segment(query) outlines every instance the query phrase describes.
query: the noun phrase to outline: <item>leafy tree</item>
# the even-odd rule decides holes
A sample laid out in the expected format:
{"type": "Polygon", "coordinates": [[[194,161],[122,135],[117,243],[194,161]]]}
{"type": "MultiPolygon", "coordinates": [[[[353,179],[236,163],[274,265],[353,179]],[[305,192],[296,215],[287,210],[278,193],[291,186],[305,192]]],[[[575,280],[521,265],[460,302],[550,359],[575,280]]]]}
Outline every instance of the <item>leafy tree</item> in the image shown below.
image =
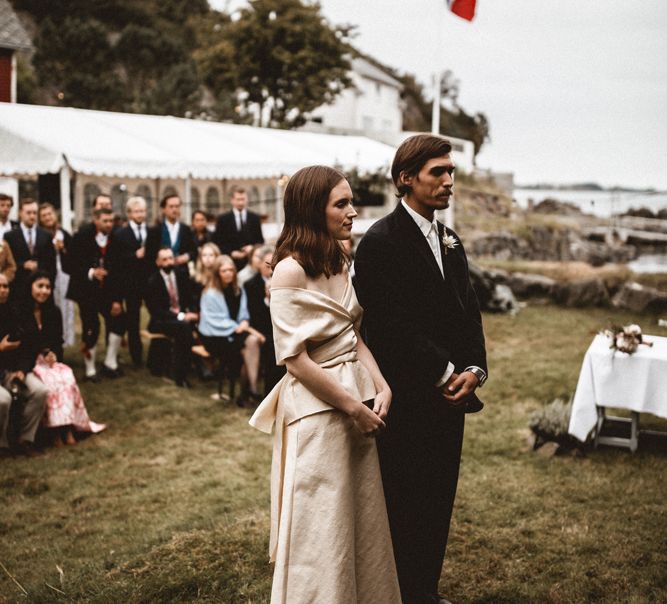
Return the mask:
{"type": "Polygon", "coordinates": [[[42,21],[39,35],[35,41],[36,51],[33,61],[39,81],[51,89],[53,102],[71,106],[85,107],[95,109],[119,109],[122,105],[122,86],[111,59],[111,47],[107,39],[107,31],[102,23],[92,19],[84,20],[74,17],[68,17],[58,24],[47,17],[42,21]]]}
{"type": "Polygon", "coordinates": [[[216,29],[206,32],[195,55],[206,82],[217,96],[235,96],[241,112],[248,112],[254,104],[261,112],[266,107],[271,108],[271,125],[282,127],[295,127],[304,123],[306,114],[322,104],[331,102],[343,89],[351,84],[348,75],[350,67],[347,42],[351,28],[346,26],[330,26],[324,20],[318,4],[305,4],[299,0],[250,0],[250,5],[240,11],[238,20],[218,21],[216,29]]]}

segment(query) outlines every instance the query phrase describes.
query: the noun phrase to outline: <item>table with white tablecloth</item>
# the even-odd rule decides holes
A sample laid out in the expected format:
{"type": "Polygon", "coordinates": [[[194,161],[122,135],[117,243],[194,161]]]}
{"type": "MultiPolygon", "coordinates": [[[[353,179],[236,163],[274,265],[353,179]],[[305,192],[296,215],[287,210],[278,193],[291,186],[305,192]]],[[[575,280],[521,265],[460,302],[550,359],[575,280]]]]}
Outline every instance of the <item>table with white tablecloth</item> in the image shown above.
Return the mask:
{"type": "MultiPolygon", "coordinates": [[[[572,405],[572,411],[569,426],[569,433],[584,442],[595,428],[600,429],[605,406],[633,411],[633,418],[637,418],[639,413],[650,413],[663,418],[667,418],[667,337],[645,335],[644,340],[653,344],[652,346],[640,345],[637,351],[631,355],[610,349],[610,339],[599,334],[594,339],[585,355],[572,405]],[[599,409],[604,410],[601,417],[599,409]]],[[[637,427],[633,424],[633,435],[637,427]]]]}

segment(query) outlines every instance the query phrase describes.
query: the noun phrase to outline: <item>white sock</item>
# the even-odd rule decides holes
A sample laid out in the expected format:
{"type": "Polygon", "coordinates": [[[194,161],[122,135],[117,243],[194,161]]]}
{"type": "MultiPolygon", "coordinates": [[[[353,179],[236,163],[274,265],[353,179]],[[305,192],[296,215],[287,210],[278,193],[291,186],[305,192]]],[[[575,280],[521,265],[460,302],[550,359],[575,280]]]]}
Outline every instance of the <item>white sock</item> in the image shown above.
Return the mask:
{"type": "Polygon", "coordinates": [[[117,334],[111,333],[109,335],[104,365],[110,369],[115,370],[118,368],[117,358],[123,337],[117,334]]]}
{"type": "Polygon", "coordinates": [[[87,377],[93,377],[96,373],[95,363],[96,345],[88,350],[88,355],[84,354],[85,373],[87,377]]]}

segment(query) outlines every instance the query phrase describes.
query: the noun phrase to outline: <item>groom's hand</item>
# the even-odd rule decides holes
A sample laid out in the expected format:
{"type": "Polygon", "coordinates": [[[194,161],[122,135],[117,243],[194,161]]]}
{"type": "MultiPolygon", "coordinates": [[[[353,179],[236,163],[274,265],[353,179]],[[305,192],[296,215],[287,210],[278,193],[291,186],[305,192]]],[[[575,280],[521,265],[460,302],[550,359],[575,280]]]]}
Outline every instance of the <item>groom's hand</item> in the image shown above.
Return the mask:
{"type": "Polygon", "coordinates": [[[476,375],[468,371],[465,371],[460,374],[453,373],[448,381],[444,385],[441,390],[442,395],[446,400],[455,405],[463,403],[468,396],[473,393],[478,385],[479,381],[476,375]]]}

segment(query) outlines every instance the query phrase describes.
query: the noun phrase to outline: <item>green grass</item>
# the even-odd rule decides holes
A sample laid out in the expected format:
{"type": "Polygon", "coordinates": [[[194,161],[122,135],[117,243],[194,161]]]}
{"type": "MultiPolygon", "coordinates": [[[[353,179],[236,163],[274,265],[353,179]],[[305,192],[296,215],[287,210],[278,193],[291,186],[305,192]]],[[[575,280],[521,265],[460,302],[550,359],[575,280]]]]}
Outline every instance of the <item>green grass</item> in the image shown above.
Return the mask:
{"type": "MultiPolygon", "coordinates": [[[[66,449],[48,449],[42,458],[2,461],[0,474],[0,561],[28,593],[27,598],[0,568],[0,602],[268,602],[271,576],[268,560],[270,438],[248,427],[249,412],[209,399],[215,387],[200,384],[192,391],[182,391],[142,371],[128,370],[125,379],[83,387],[91,418],[110,425],[107,431],[66,449]]],[[[605,447],[581,457],[545,457],[532,452],[526,438],[529,414],[557,396],[569,395],[575,387],[581,360],[593,334],[611,318],[617,323],[638,322],[646,332],[667,336],[651,318],[600,310],[566,310],[551,306],[527,308],[514,317],[486,315],[491,378],[480,394],[487,405],[484,413],[468,418],[461,474],[445,569],[441,589],[454,602],[654,602],[667,600],[667,487],[664,449],[643,447],[637,454],[605,447]]],[[[667,422],[642,416],[642,420],[664,430],[667,422]]]]}

